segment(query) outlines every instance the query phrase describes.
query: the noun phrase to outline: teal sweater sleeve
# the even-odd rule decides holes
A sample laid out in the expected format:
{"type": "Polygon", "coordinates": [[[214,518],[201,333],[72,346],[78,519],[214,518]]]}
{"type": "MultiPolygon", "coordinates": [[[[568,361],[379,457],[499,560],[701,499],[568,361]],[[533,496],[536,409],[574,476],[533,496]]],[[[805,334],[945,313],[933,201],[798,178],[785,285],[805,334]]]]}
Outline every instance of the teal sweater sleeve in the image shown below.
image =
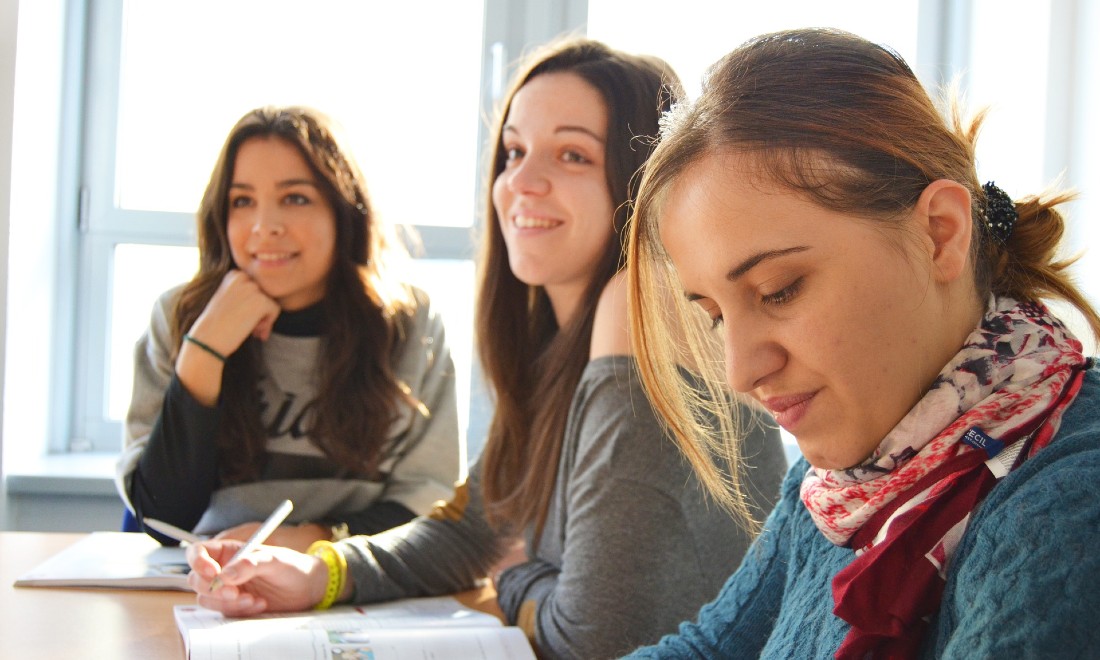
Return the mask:
{"type": "MultiPolygon", "coordinates": [[[[925,635],[921,655],[926,658],[1093,658],[1100,647],[1100,626],[1095,622],[1100,603],[1100,505],[1093,490],[1100,479],[1100,371],[1092,367],[1076,401],[1067,411],[1054,442],[1002,480],[976,509],[949,568],[941,608],[925,635]]],[[[637,651],[632,658],[695,658],[699,657],[832,658],[850,627],[832,613],[831,580],[852,559],[853,551],[832,545],[819,533],[798,497],[798,486],[808,466],[802,459],[792,467],[784,483],[781,500],[766,524],[766,529],[716,600],[702,609],[696,621],[682,625],[678,634],[664,637],[658,645],[637,651]]]]}

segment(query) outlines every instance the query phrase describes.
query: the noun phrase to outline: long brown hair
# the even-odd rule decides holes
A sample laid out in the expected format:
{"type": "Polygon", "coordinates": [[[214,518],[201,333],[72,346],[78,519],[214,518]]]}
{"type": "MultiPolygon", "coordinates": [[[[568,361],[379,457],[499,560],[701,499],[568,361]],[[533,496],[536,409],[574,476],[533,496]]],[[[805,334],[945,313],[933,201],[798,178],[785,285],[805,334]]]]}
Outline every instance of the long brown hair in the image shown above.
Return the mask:
{"type": "MultiPolygon", "coordinates": [[[[957,103],[949,95],[946,118],[899,54],[841,30],[802,29],[759,36],[733,51],[710,68],[699,101],[677,108],[662,122],[662,137],[643,177],[629,243],[630,260],[631,330],[643,381],[655,405],[710,490],[729,505],[731,489],[708,459],[710,451],[736,461],[735,434],[712,435],[695,423],[700,407],[723,398],[699,397],[677,388],[677,379],[670,379],[678,356],[666,348],[667,323],[679,323],[694,330],[700,315],[680,307],[671,319],[656,318],[656,306],[646,303],[660,286],[682,291],[658,234],[663,200],[680,176],[708,153],[747,154],[764,178],[833,210],[896,226],[931,182],[948,178],[968,188],[972,200],[973,236],[971,258],[979,301],[991,293],[1034,301],[1048,296],[1065,300],[1082,312],[1096,335],[1100,336],[1100,318],[1065,272],[1072,261],[1057,261],[1055,255],[1065,224],[1056,206],[1071,197],[1063,192],[1030,196],[1014,203],[1020,216],[1007,243],[992,236],[982,216],[987,201],[975,167],[975,144],[983,113],[964,123],[957,103]]],[[[721,368],[721,347],[702,333],[691,331],[692,361],[721,368]]],[[[723,375],[714,369],[703,374],[712,392],[722,389],[723,375]]]]}
{"type": "Polygon", "coordinates": [[[479,356],[497,404],[482,459],[484,501],[490,520],[519,528],[534,521],[536,534],[541,532],[554,486],[569,405],[588,360],[593,320],[598,299],[607,282],[623,265],[622,237],[637,184],[636,175],[651,152],[651,137],[656,135],[659,115],[669,107],[671,86],[678,88],[678,81],[668,64],[656,58],[624,54],[594,40],[576,39],[554,43],[533,54],[516,76],[495,123],[480,266],[476,316],[479,356]],[[582,78],[601,94],[607,110],[606,177],[615,210],[614,224],[615,236],[597,266],[576,314],[567,326],[559,329],[544,288],[523,283],[510,270],[505,244],[491,196],[492,184],[504,169],[507,156],[500,137],[515,93],[534,77],[551,72],[569,72],[582,78]]]}
{"type": "MultiPolygon", "coordinates": [[[[331,119],[314,109],[301,107],[262,107],[245,114],[230,131],[215,165],[197,214],[200,266],[198,274],[184,287],[175,310],[174,342],[176,346],[204,309],[227,272],[235,268],[227,235],[228,191],[240,145],[253,138],[276,138],[296,147],[334,210],[336,229],[335,254],[321,305],[324,345],[319,369],[319,388],[313,415],[312,440],[334,461],[348,467],[349,472],[370,474],[376,466],[401,402],[415,405],[391,370],[391,357],[414,304],[407,292],[386,277],[386,256],[397,248],[389,229],[374,216],[362,174],[340,138],[331,119]]],[[[260,376],[259,341],[250,338],[226,360],[221,399],[223,409],[218,437],[222,478],[229,483],[251,480],[260,474],[267,438],[260,419],[257,382],[260,376]]]]}

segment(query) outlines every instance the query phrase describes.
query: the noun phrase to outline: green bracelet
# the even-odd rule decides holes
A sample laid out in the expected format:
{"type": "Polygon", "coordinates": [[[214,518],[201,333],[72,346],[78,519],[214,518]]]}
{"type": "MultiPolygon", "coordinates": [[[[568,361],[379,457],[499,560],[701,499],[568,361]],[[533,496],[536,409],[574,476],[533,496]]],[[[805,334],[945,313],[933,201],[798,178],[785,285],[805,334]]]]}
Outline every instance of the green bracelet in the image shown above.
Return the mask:
{"type": "Polygon", "coordinates": [[[195,345],[220,361],[220,362],[225,363],[227,359],[226,356],[221,353],[207,344],[201,341],[189,334],[185,334],[183,337],[184,340],[195,345]]]}

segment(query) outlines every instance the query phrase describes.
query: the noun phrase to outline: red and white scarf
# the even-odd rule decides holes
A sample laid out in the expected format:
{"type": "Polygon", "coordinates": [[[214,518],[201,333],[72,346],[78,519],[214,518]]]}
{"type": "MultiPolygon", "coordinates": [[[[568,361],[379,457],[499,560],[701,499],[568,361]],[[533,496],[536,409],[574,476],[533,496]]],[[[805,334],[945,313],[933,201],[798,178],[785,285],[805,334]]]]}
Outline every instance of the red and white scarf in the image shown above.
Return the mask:
{"type": "Polygon", "coordinates": [[[981,323],[919,401],[860,466],[844,470],[810,469],[804,479],[800,494],[817,527],[833,544],[855,548],[857,557],[833,579],[834,612],[853,626],[837,654],[837,658],[908,657],[917,654],[928,618],[938,610],[948,563],[974,509],[999,478],[1048,444],[1058,429],[1062,414],[1079,391],[1086,363],[1080,342],[1040,304],[993,298],[981,323]]]}

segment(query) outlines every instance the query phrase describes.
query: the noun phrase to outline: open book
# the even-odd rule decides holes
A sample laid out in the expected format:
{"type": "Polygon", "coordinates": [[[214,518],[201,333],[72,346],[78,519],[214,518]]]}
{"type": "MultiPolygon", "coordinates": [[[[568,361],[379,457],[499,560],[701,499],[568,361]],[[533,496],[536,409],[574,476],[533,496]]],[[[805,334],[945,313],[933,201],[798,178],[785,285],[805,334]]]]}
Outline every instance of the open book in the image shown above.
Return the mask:
{"type": "Polygon", "coordinates": [[[535,656],[524,634],[518,627],[504,627],[496,617],[466,607],[450,597],[408,599],[367,606],[343,606],[324,611],[263,615],[253,618],[235,619],[196,605],[175,606],[175,617],[190,660],[322,660],[387,660],[441,658],[459,658],[473,660],[534,660],[535,656]]]}
{"type": "Polygon", "coordinates": [[[15,586],[130,588],[139,589],[190,591],[187,581],[188,566],[183,547],[163,547],[157,541],[143,533],[93,532],[76,543],[52,556],[15,581],[15,586]]]}

